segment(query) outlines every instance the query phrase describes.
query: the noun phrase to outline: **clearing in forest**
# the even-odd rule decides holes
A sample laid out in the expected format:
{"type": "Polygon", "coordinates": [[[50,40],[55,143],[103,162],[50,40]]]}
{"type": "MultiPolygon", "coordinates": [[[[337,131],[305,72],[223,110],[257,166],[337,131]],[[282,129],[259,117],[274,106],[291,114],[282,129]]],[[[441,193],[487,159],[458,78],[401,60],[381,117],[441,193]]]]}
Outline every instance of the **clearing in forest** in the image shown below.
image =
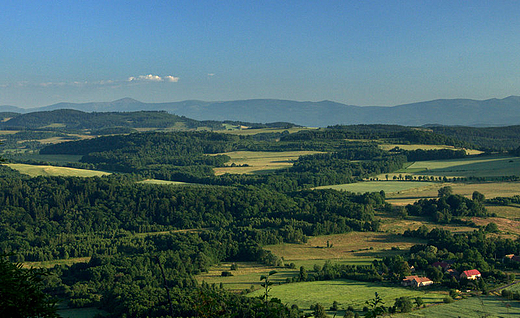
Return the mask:
{"type": "MultiPolygon", "coordinates": [[[[445,186],[449,186],[452,187],[453,193],[462,195],[466,197],[471,198],[474,191],[477,191],[485,195],[486,198],[503,197],[508,197],[516,195],[520,195],[520,182],[493,182],[471,183],[459,182],[461,183],[442,183],[434,183],[432,186],[399,191],[399,193],[387,193],[386,202],[396,205],[401,205],[412,204],[419,199],[428,198],[436,198],[438,195],[438,189],[445,186]]],[[[409,181],[395,181],[398,183],[406,183],[409,181]]],[[[373,183],[378,183],[377,181],[373,183]]]]}
{"type": "Polygon", "coordinates": [[[298,266],[305,266],[322,263],[326,260],[330,260],[337,263],[343,263],[364,265],[369,263],[375,258],[381,258],[385,256],[396,255],[416,244],[423,243],[421,239],[404,237],[388,233],[376,232],[351,232],[349,233],[309,237],[307,243],[297,244],[288,243],[264,246],[264,248],[279,257],[283,257],[285,263],[293,262],[298,266]],[[330,246],[327,248],[327,241],[330,246]]]}
{"type": "MultiPolygon", "coordinates": [[[[497,156],[481,156],[457,159],[445,160],[418,161],[397,173],[417,175],[421,175],[441,177],[500,177],[505,176],[520,175],[520,158],[518,157],[495,155],[497,156]]],[[[383,178],[379,176],[381,180],[383,178]]]]}
{"type": "Polygon", "coordinates": [[[457,148],[452,146],[444,145],[417,144],[385,144],[380,145],[379,147],[384,150],[389,150],[393,149],[397,147],[403,150],[411,151],[416,150],[435,150],[444,149],[461,150],[461,149],[465,150],[468,155],[478,155],[484,152],[477,150],[473,149],[457,148]]]}
{"type": "Polygon", "coordinates": [[[221,155],[228,155],[231,159],[226,167],[213,168],[216,175],[221,175],[226,173],[235,174],[268,173],[274,170],[291,167],[294,161],[303,155],[321,153],[317,151],[286,151],[282,152],[248,151],[235,151],[233,152],[221,153],[221,155]]]}
{"type": "Polygon", "coordinates": [[[108,175],[111,173],[105,172],[92,170],[71,168],[67,167],[62,167],[42,165],[16,164],[5,164],[13,169],[18,171],[23,174],[26,174],[32,177],[43,176],[60,176],[83,177],[91,177],[108,175]]]}
{"type": "Polygon", "coordinates": [[[466,299],[458,300],[449,304],[443,304],[431,306],[420,310],[404,314],[396,314],[395,317],[404,318],[412,318],[427,317],[440,318],[451,317],[455,318],[460,317],[470,318],[491,317],[520,317],[520,303],[517,301],[511,301],[501,297],[491,296],[475,296],[466,299]]]}
{"type": "MultiPolygon", "coordinates": [[[[400,287],[399,285],[393,285],[339,279],[339,280],[307,282],[302,282],[279,285],[279,286],[274,285],[269,293],[270,297],[279,299],[289,307],[294,304],[305,311],[310,311],[310,306],[319,303],[328,310],[332,305],[334,301],[339,302],[338,311],[339,317],[343,316],[345,310],[351,305],[356,311],[361,312],[362,308],[367,305],[365,302],[374,298],[376,291],[383,300],[386,306],[392,306],[396,298],[403,297],[408,297],[412,298],[421,297],[426,305],[436,303],[441,303],[445,295],[429,289],[423,290],[416,290],[409,288],[400,287]]],[[[247,295],[252,297],[261,296],[264,291],[261,289],[247,295]]],[[[336,312],[328,312],[331,316],[336,312]]],[[[273,279],[278,274],[274,274],[273,279]]]]}
{"type": "Polygon", "coordinates": [[[384,191],[386,193],[393,193],[402,191],[407,190],[424,188],[429,187],[436,185],[437,184],[432,182],[406,181],[365,181],[356,183],[333,185],[317,187],[316,189],[329,189],[342,190],[351,192],[355,193],[376,192],[384,191]]]}

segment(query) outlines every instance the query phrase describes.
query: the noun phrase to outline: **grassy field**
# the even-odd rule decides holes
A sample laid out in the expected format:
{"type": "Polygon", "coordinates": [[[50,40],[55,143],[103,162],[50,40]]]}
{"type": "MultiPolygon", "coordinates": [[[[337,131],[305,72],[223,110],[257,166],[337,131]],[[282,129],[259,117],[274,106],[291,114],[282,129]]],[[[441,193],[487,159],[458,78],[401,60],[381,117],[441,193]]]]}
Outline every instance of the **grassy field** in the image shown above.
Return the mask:
{"type": "Polygon", "coordinates": [[[51,268],[55,266],[56,265],[71,265],[77,263],[85,263],[90,261],[90,257],[80,257],[76,258],[73,258],[57,260],[48,261],[36,262],[23,262],[23,267],[28,268],[51,268]]]}
{"type": "Polygon", "coordinates": [[[300,268],[296,269],[273,267],[266,266],[262,264],[253,262],[237,262],[238,268],[237,270],[231,271],[230,268],[232,263],[223,263],[217,266],[213,266],[208,272],[196,276],[197,280],[200,282],[204,281],[209,284],[214,284],[219,285],[221,282],[225,288],[236,292],[240,292],[253,286],[257,289],[260,288],[260,276],[268,273],[272,270],[276,270],[278,273],[273,276],[273,282],[278,283],[283,283],[288,278],[298,276],[300,268]],[[224,277],[220,275],[224,271],[229,271],[232,272],[233,276],[224,277]]]}
{"type": "Polygon", "coordinates": [[[301,127],[294,127],[286,129],[280,128],[272,128],[250,129],[241,129],[233,128],[236,126],[228,126],[230,130],[215,131],[221,133],[225,133],[239,135],[255,135],[261,133],[280,133],[286,131],[290,132],[288,133],[293,133],[304,130],[312,130],[317,128],[301,127]]]}
{"type": "MultiPolygon", "coordinates": [[[[456,148],[452,146],[444,145],[440,145],[418,144],[412,144],[408,145],[398,144],[381,144],[379,147],[384,150],[390,150],[396,148],[394,147],[399,147],[400,149],[407,150],[416,150],[420,149],[425,150],[429,150],[450,149],[455,149],[459,150],[464,148],[456,148]]],[[[464,149],[468,155],[475,155],[483,153],[482,152],[482,151],[471,149],[464,149]]]]}
{"type": "Polygon", "coordinates": [[[294,160],[298,159],[299,156],[317,153],[316,151],[297,151],[275,152],[265,152],[243,151],[234,151],[236,152],[221,153],[230,156],[232,160],[228,163],[228,167],[224,167],[214,168],[215,174],[220,175],[227,173],[236,174],[267,173],[279,169],[286,168],[292,166],[294,160]],[[229,167],[233,163],[237,165],[249,165],[245,167],[229,167]]]}
{"type": "Polygon", "coordinates": [[[298,266],[304,266],[329,260],[336,262],[355,264],[355,263],[362,264],[370,262],[375,258],[381,258],[385,256],[394,255],[403,252],[399,251],[391,251],[392,247],[397,247],[401,250],[407,250],[414,244],[422,243],[422,241],[414,238],[408,238],[388,233],[374,232],[350,232],[352,233],[328,235],[315,237],[309,237],[308,242],[303,244],[292,244],[288,243],[275,245],[266,246],[265,249],[269,250],[279,257],[283,257],[286,263],[294,262],[298,266]],[[326,248],[328,242],[333,245],[332,248],[326,248]]]}
{"type": "Polygon", "coordinates": [[[448,160],[418,161],[402,171],[398,171],[398,173],[417,175],[423,175],[447,177],[494,177],[503,176],[520,175],[520,158],[509,156],[487,156],[485,157],[476,157],[448,160]]]}
{"type": "Polygon", "coordinates": [[[251,262],[238,262],[238,270],[232,272],[234,276],[226,277],[221,276],[222,271],[230,271],[231,263],[223,263],[218,266],[213,266],[208,273],[197,275],[198,282],[204,281],[210,284],[218,284],[222,283],[225,288],[237,291],[241,291],[252,286],[259,289],[260,283],[259,277],[273,270],[280,272],[273,277],[274,282],[285,282],[286,278],[298,276],[300,266],[304,266],[311,272],[315,264],[323,265],[328,259],[334,263],[358,265],[367,265],[377,258],[401,254],[411,246],[423,241],[385,233],[361,232],[344,234],[330,235],[315,237],[310,237],[308,242],[304,244],[285,244],[266,246],[265,249],[269,250],[279,257],[283,258],[285,264],[295,263],[296,268],[292,269],[284,267],[269,267],[262,264],[251,262]],[[328,242],[332,244],[332,248],[326,248],[328,242]],[[397,246],[401,250],[390,250],[397,246]]]}
{"type": "Polygon", "coordinates": [[[456,224],[439,224],[426,219],[421,217],[414,216],[410,216],[405,220],[396,219],[391,217],[384,216],[380,216],[382,221],[381,230],[390,233],[396,234],[400,234],[409,229],[414,230],[424,225],[431,229],[436,228],[440,228],[459,233],[462,232],[472,232],[477,228],[468,226],[463,226],[456,224]]]}
{"type": "Polygon", "coordinates": [[[145,179],[147,180],[140,181],[137,183],[149,184],[168,185],[190,185],[190,183],[175,181],[171,181],[152,179],[145,179]]]}
{"type": "Polygon", "coordinates": [[[32,177],[41,176],[65,176],[88,177],[101,176],[111,174],[107,172],[82,169],[79,169],[64,167],[49,166],[41,165],[15,164],[5,164],[9,167],[18,171],[23,174],[26,174],[32,177]]]}
{"type": "MultiPolygon", "coordinates": [[[[438,193],[437,192],[440,187],[447,186],[452,187],[454,193],[466,196],[467,197],[471,197],[473,192],[477,191],[483,194],[488,198],[493,198],[499,196],[509,196],[520,195],[520,182],[485,182],[481,183],[436,183],[428,187],[410,189],[408,190],[399,191],[399,193],[388,193],[387,198],[387,202],[397,205],[402,205],[411,204],[421,198],[432,198],[437,197],[438,193]]],[[[398,182],[407,183],[407,181],[395,181],[398,182]]]]}
{"type": "Polygon", "coordinates": [[[514,220],[520,220],[520,206],[487,206],[487,210],[491,213],[495,213],[498,217],[506,218],[514,220]]]}
{"type": "Polygon", "coordinates": [[[378,192],[382,190],[386,193],[393,193],[400,192],[406,190],[418,189],[430,187],[436,185],[436,183],[430,182],[408,181],[366,181],[357,183],[334,185],[318,187],[317,189],[331,189],[348,191],[357,193],[358,192],[362,193],[369,192],[378,192]]]}
{"type": "Polygon", "coordinates": [[[472,297],[449,304],[436,305],[405,314],[397,314],[393,317],[405,318],[422,317],[432,317],[436,318],[451,317],[477,318],[484,317],[520,317],[520,303],[516,301],[506,301],[504,298],[492,296],[483,296],[481,297],[472,297]]]}
{"type": "MultiPolygon", "coordinates": [[[[333,301],[337,301],[341,310],[338,316],[342,316],[345,310],[348,306],[352,306],[355,310],[361,312],[362,308],[367,300],[373,299],[376,291],[381,296],[386,306],[393,305],[396,298],[407,296],[410,297],[421,297],[426,304],[439,303],[445,295],[431,291],[415,290],[398,286],[394,286],[372,283],[347,280],[335,280],[331,281],[322,281],[295,283],[273,286],[269,296],[279,298],[285,304],[289,306],[295,304],[305,311],[310,311],[310,306],[320,302],[327,309],[332,306],[333,301]]],[[[252,297],[261,296],[264,291],[260,289],[247,295],[252,297]]],[[[333,311],[328,313],[332,315],[333,311]]]]}

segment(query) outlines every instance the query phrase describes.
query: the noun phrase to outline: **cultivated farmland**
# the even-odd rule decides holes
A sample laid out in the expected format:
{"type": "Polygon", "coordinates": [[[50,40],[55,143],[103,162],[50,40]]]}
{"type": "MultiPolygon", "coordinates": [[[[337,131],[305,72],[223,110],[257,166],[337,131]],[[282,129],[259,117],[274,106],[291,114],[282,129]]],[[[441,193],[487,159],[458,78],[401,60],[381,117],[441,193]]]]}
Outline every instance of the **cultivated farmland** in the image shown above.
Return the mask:
{"type": "Polygon", "coordinates": [[[215,174],[219,175],[227,173],[236,174],[263,173],[268,173],[278,169],[287,168],[293,165],[293,161],[294,161],[303,155],[315,154],[320,152],[314,151],[296,151],[274,152],[235,151],[220,154],[229,156],[231,159],[227,167],[222,167],[214,168],[215,174]]]}
{"type": "Polygon", "coordinates": [[[91,170],[70,168],[66,167],[61,167],[40,165],[18,164],[5,164],[13,169],[18,171],[23,174],[26,174],[32,177],[43,176],[60,176],[83,177],[88,177],[103,176],[111,173],[106,172],[91,170]]]}
{"type": "MultiPolygon", "coordinates": [[[[355,281],[341,279],[341,280],[307,282],[285,284],[278,286],[273,286],[269,296],[278,298],[284,303],[291,305],[296,304],[301,309],[310,311],[310,306],[320,302],[327,309],[332,306],[333,301],[338,301],[340,310],[344,311],[348,306],[352,306],[355,310],[360,312],[365,304],[366,300],[374,298],[376,292],[381,296],[386,305],[392,305],[395,299],[401,297],[421,297],[425,304],[440,303],[445,295],[435,292],[411,289],[402,287],[355,281]]],[[[258,290],[248,295],[252,297],[262,295],[263,290],[258,290]]]]}
{"type": "Polygon", "coordinates": [[[516,317],[520,316],[520,303],[516,301],[509,301],[501,297],[489,296],[482,296],[478,297],[471,297],[467,299],[458,300],[450,304],[435,305],[430,307],[409,313],[395,315],[395,317],[403,318],[422,317],[444,318],[445,317],[466,317],[470,318],[491,317],[516,317]]]}

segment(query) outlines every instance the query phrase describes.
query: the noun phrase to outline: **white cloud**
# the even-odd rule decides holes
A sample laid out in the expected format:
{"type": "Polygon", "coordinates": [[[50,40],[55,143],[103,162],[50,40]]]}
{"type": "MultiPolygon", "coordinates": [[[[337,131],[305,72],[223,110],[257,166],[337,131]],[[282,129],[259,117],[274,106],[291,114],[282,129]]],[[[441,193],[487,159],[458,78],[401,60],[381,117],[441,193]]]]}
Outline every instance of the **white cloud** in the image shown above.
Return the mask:
{"type": "Polygon", "coordinates": [[[169,76],[165,76],[164,79],[165,81],[172,82],[177,82],[179,81],[179,77],[169,76]]]}
{"type": "Polygon", "coordinates": [[[180,77],[175,77],[170,75],[162,77],[157,75],[147,74],[149,75],[141,75],[137,77],[129,77],[128,80],[129,82],[140,81],[157,82],[161,82],[165,81],[170,82],[178,82],[179,78],[180,77]]]}
{"type": "Polygon", "coordinates": [[[149,74],[147,75],[140,75],[136,77],[130,77],[126,80],[113,80],[83,81],[59,82],[42,82],[38,83],[26,81],[22,81],[14,83],[6,83],[0,84],[0,88],[33,87],[49,88],[58,87],[64,87],[68,86],[73,87],[120,87],[126,85],[132,85],[129,83],[144,83],[148,82],[150,83],[167,82],[174,83],[178,82],[180,78],[171,75],[167,75],[162,77],[157,75],[149,74]]]}

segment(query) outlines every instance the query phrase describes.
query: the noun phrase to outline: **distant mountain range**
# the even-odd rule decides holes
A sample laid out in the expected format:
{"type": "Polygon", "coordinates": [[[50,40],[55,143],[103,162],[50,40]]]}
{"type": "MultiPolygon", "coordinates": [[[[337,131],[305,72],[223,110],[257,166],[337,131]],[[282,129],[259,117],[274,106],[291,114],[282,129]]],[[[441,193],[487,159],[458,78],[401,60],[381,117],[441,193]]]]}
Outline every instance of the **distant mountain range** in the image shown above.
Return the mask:
{"type": "Polygon", "coordinates": [[[371,106],[353,106],[330,101],[312,102],[301,102],[288,100],[260,99],[217,102],[212,102],[192,100],[177,102],[161,103],[145,103],[129,98],[125,98],[111,102],[73,103],[60,103],[39,108],[25,109],[12,106],[0,106],[0,112],[13,112],[24,113],[40,111],[48,111],[60,109],[72,109],[87,112],[112,112],[153,111],[162,110],[177,115],[199,120],[228,120],[263,123],[278,122],[289,122],[301,125],[315,127],[323,127],[332,125],[369,124],[393,124],[409,126],[436,125],[456,125],[482,127],[520,125],[520,96],[511,96],[503,99],[474,100],[468,99],[443,99],[400,105],[391,107],[371,106]]]}

